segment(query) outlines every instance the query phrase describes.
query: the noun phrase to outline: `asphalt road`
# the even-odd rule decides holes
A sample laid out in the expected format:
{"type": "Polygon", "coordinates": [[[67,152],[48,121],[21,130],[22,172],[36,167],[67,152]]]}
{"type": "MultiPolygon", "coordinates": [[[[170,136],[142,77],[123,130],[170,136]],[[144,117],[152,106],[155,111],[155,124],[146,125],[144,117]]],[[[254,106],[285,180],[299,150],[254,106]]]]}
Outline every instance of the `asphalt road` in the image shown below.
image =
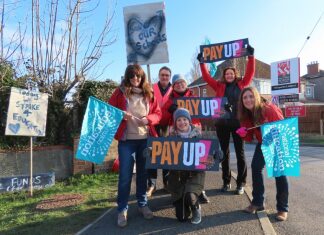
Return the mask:
{"type": "MultiPolygon", "coordinates": [[[[268,216],[277,234],[324,234],[324,147],[312,147],[300,146],[301,166],[301,177],[289,177],[289,219],[285,222],[278,222],[275,220],[276,206],[276,202],[275,198],[276,192],[275,182],[273,178],[268,178],[265,175],[266,201],[266,207],[268,216]]],[[[248,175],[248,184],[252,186],[251,171],[250,167],[255,145],[251,144],[246,144],[245,150],[249,168],[248,175]]],[[[233,144],[231,144],[231,169],[236,173],[236,167],[235,154],[233,144]]]]}
{"type": "MultiPolygon", "coordinates": [[[[244,213],[241,211],[249,204],[249,200],[246,194],[240,196],[236,195],[232,192],[222,193],[220,189],[222,185],[221,172],[208,172],[206,182],[206,191],[212,203],[202,205],[203,218],[201,224],[197,225],[193,225],[189,223],[180,223],[175,219],[174,210],[171,205],[170,196],[159,190],[149,201],[150,206],[154,213],[155,219],[148,221],[142,218],[137,211],[136,201],[134,197],[134,187],[132,187],[132,194],[130,199],[129,220],[128,226],[122,229],[117,227],[116,222],[117,212],[115,207],[108,210],[100,219],[90,226],[79,233],[83,235],[87,234],[91,235],[102,234],[264,234],[257,216],[244,213]]],[[[301,161],[301,177],[289,177],[289,184],[290,189],[289,204],[290,210],[287,222],[275,222],[276,206],[276,202],[275,197],[276,191],[274,179],[265,177],[266,191],[266,211],[274,229],[277,234],[324,234],[324,202],[323,189],[324,179],[323,175],[324,163],[324,147],[300,147],[301,161]]],[[[246,144],[246,155],[248,163],[248,185],[251,186],[251,174],[250,165],[254,151],[255,145],[251,144],[246,144]]],[[[232,143],[231,146],[231,168],[236,173],[236,165],[235,156],[232,143]]],[[[159,174],[158,183],[158,188],[162,186],[161,177],[159,174]]],[[[135,186],[134,176],[132,186],[135,186]]],[[[236,186],[233,179],[232,185],[236,186]]]]}

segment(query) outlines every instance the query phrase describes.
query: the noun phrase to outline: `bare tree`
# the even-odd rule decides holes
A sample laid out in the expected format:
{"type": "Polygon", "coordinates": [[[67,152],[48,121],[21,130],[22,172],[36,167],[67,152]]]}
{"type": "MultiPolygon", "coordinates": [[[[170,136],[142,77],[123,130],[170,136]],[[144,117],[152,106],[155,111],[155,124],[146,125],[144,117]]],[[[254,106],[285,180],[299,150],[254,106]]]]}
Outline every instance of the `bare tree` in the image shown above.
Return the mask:
{"type": "Polygon", "coordinates": [[[197,56],[199,52],[199,51],[197,48],[191,59],[192,64],[192,68],[190,70],[190,74],[192,81],[194,81],[201,77],[201,73],[199,65],[199,63],[196,58],[197,58],[197,56]]]}
{"type": "MultiPolygon", "coordinates": [[[[116,37],[112,31],[112,25],[116,7],[116,2],[109,2],[111,9],[107,9],[107,13],[100,31],[96,33],[82,32],[82,25],[91,21],[91,17],[96,17],[96,9],[98,11],[99,1],[96,2],[88,0],[69,0],[66,6],[59,5],[63,1],[56,0],[46,1],[32,0],[32,50],[29,69],[34,79],[48,88],[51,93],[55,92],[55,87],[60,87],[62,91],[62,99],[65,99],[69,91],[79,82],[83,82],[85,78],[96,66],[103,54],[105,49],[115,42],[116,37]],[[66,17],[62,22],[57,19],[63,14],[57,10],[67,9],[66,17]],[[60,28],[57,24],[60,23],[60,28]]],[[[106,64],[100,73],[109,65],[106,64]]],[[[92,31],[97,27],[93,26],[92,31]]]]}
{"type": "Polygon", "coordinates": [[[105,63],[98,63],[109,46],[116,41],[116,34],[112,29],[116,6],[116,0],[69,0],[65,1],[53,0],[48,0],[44,1],[40,0],[25,1],[17,0],[2,0],[0,4],[0,63],[4,61],[15,65],[14,67],[19,70],[21,75],[32,77],[44,89],[53,95],[57,93],[62,101],[66,100],[67,95],[76,84],[84,82],[85,78],[90,76],[96,78],[104,73],[105,69],[110,65],[109,60],[105,63]],[[22,13],[22,7],[27,13],[26,18],[17,23],[14,33],[6,34],[4,29],[10,22],[11,32],[13,25],[13,19],[10,19],[10,13],[18,15],[22,13]],[[104,9],[106,13],[102,20],[98,20],[98,12],[104,9]],[[11,35],[9,39],[4,36],[11,35]],[[30,6],[31,11],[27,10],[30,6]]]}
{"type": "Polygon", "coordinates": [[[20,2],[20,1],[16,0],[8,1],[2,0],[2,3],[0,3],[0,65],[5,65],[2,68],[0,75],[0,82],[6,77],[8,73],[12,73],[11,68],[14,67],[18,67],[20,61],[18,57],[15,61],[10,61],[10,59],[21,47],[26,33],[26,28],[22,31],[20,22],[19,21],[15,31],[7,38],[4,36],[10,35],[6,31],[6,23],[10,18],[12,14],[17,8],[20,2]],[[10,62],[10,66],[6,66],[10,62]]]}

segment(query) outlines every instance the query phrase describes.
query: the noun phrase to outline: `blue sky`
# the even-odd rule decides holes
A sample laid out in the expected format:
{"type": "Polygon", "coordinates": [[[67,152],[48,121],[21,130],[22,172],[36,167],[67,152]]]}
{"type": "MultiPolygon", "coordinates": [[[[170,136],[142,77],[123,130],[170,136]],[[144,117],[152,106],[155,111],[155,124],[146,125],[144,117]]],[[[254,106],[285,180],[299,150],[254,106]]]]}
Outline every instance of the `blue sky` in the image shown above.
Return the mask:
{"type": "MultiPolygon", "coordinates": [[[[165,65],[172,69],[173,74],[177,73],[188,74],[192,66],[192,59],[201,44],[205,41],[206,36],[213,43],[223,42],[245,38],[249,38],[250,43],[255,49],[255,55],[257,59],[269,64],[273,62],[296,57],[320,16],[324,11],[324,0],[249,0],[245,1],[239,0],[224,1],[216,0],[165,0],[166,26],[169,60],[168,64],[153,64],[150,68],[152,80],[156,80],[159,68],[165,65]]],[[[128,6],[162,1],[144,0],[117,0],[117,6],[114,18],[112,31],[117,34],[117,41],[106,50],[101,62],[102,66],[110,64],[103,75],[98,79],[103,80],[109,78],[119,82],[127,65],[126,58],[126,49],[123,8],[128,6]]],[[[301,75],[306,73],[306,65],[313,61],[318,61],[324,70],[324,14],[300,54],[301,70],[301,75]]],[[[103,22],[108,0],[101,0],[98,12],[92,14],[85,23],[89,33],[95,32],[103,22]]],[[[20,15],[31,14],[27,7],[31,7],[30,1],[22,1],[27,6],[19,8],[15,15],[17,19],[20,15]]],[[[9,30],[13,21],[13,17],[11,17],[7,26],[9,30]]]]}
{"type": "MultiPolygon", "coordinates": [[[[249,38],[250,43],[255,49],[255,57],[264,62],[268,63],[296,57],[320,16],[324,11],[324,1],[320,0],[274,0],[270,1],[260,0],[241,1],[237,0],[226,1],[212,0],[165,0],[166,26],[169,55],[169,64],[150,65],[152,80],[156,79],[160,67],[166,65],[170,67],[174,73],[188,74],[192,65],[191,60],[197,49],[204,41],[207,36],[212,43],[229,41],[244,38],[249,38]]],[[[118,1],[115,23],[118,34],[118,40],[110,49],[112,54],[113,62],[107,70],[107,77],[119,82],[127,64],[123,12],[123,7],[127,6],[162,1],[128,0],[118,1]]],[[[306,65],[313,61],[318,61],[324,70],[324,15],[320,21],[300,54],[301,68],[301,75],[306,74],[306,65]]]]}

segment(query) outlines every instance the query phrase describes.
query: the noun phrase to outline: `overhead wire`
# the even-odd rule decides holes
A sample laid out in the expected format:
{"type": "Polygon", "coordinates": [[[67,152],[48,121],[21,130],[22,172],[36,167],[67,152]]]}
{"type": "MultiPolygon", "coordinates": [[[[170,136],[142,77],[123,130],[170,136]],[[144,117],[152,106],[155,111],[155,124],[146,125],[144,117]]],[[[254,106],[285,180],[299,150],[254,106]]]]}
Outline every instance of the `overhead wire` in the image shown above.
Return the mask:
{"type": "Polygon", "coordinates": [[[314,31],[316,27],[320,21],[323,15],[324,15],[324,11],[323,11],[316,23],[309,35],[307,37],[304,43],[297,56],[298,57],[305,46],[307,42],[310,38],[310,37],[314,31]]]}

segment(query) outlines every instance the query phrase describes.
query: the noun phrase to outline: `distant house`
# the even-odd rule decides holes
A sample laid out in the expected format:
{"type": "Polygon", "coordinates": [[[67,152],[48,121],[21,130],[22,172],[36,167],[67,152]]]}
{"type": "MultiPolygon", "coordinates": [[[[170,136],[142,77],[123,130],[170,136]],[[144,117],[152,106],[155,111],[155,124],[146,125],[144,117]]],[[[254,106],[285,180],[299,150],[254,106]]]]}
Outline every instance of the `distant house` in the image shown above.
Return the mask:
{"type": "Polygon", "coordinates": [[[306,117],[299,118],[300,131],[305,133],[320,133],[322,136],[324,133],[324,70],[320,70],[319,63],[317,62],[313,62],[307,65],[307,73],[301,77],[300,87],[301,87],[300,101],[306,104],[306,117]]]}
{"type": "Polygon", "coordinates": [[[301,90],[302,96],[301,98],[307,101],[324,102],[324,70],[320,70],[318,62],[313,62],[307,65],[307,74],[303,75],[301,78],[301,90]]]}

